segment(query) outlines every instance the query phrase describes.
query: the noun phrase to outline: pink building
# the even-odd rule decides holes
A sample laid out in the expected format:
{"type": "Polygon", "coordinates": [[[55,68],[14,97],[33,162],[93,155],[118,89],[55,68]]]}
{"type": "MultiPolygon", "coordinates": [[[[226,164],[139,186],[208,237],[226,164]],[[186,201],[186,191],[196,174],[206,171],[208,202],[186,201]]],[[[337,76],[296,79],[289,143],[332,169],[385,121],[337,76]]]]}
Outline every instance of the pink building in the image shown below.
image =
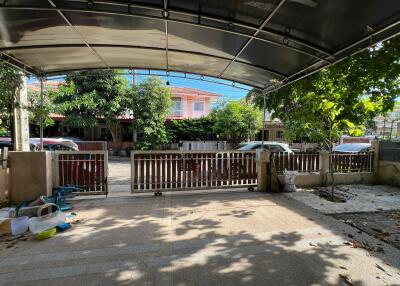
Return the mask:
{"type": "Polygon", "coordinates": [[[171,87],[172,99],[174,101],[174,105],[168,118],[169,119],[197,118],[208,115],[211,109],[211,104],[217,100],[221,95],[201,90],[191,88],[179,87],[171,87]]]}
{"type": "MultiPolygon", "coordinates": [[[[208,115],[211,109],[211,104],[217,100],[221,96],[220,94],[212,93],[207,91],[190,88],[182,87],[171,87],[172,99],[174,101],[174,105],[172,108],[171,113],[168,119],[174,119],[197,118],[208,115]]],[[[48,81],[44,83],[44,90],[57,89],[62,82],[54,81],[48,81]]],[[[28,85],[28,91],[35,92],[40,92],[40,82],[34,82],[29,84],[28,85]]],[[[131,120],[131,118],[128,114],[126,117],[120,118],[126,120],[131,120]]],[[[52,118],[56,120],[59,118],[52,118]]],[[[55,114],[53,117],[57,117],[55,114]]],[[[62,117],[60,114],[58,117],[62,117]]]]}

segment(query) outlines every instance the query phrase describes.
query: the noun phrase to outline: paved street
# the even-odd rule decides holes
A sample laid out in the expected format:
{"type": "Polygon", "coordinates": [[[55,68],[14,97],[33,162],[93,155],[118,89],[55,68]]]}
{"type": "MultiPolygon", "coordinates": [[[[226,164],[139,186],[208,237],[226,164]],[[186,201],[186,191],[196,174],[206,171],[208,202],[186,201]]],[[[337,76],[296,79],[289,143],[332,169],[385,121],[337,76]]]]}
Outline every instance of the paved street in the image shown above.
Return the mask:
{"type": "Polygon", "coordinates": [[[351,236],[373,247],[380,242],[331,217],[322,214],[283,194],[264,194],[260,193],[215,191],[211,193],[197,192],[173,194],[165,193],[162,197],[132,196],[78,200],[73,203],[79,220],[72,229],[45,241],[19,240],[7,249],[7,242],[0,243],[0,285],[222,285],[400,285],[400,251],[383,243],[384,253],[357,248],[344,244],[351,236]]]}

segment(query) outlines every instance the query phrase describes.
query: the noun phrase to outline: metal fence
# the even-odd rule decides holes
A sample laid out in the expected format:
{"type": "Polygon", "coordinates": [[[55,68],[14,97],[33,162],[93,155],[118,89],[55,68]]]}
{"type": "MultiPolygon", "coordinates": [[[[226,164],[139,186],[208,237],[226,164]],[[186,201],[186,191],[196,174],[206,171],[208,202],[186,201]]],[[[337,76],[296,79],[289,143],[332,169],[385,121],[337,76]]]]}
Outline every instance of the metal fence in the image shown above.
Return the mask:
{"type": "Polygon", "coordinates": [[[255,157],[255,151],[151,151],[131,152],[132,192],[150,192],[162,190],[182,190],[193,189],[254,186],[257,184],[257,177],[255,157]]]}
{"type": "Polygon", "coordinates": [[[103,151],[107,150],[107,142],[105,141],[74,141],[78,146],[80,151],[103,151]]]}
{"type": "Polygon", "coordinates": [[[379,145],[379,160],[385,161],[396,162],[400,162],[400,142],[380,142],[379,145]]]}
{"type": "Polygon", "coordinates": [[[331,154],[332,158],[333,169],[335,173],[339,173],[362,172],[372,172],[373,170],[374,152],[370,151],[370,152],[357,153],[353,154],[331,154]]]}
{"type": "Polygon", "coordinates": [[[82,190],[76,193],[79,194],[90,195],[93,194],[107,194],[108,192],[107,178],[108,170],[108,155],[107,151],[54,151],[54,182],[55,186],[73,185],[77,186],[82,190]]]}
{"type": "Polygon", "coordinates": [[[285,170],[292,171],[297,171],[303,173],[314,173],[319,172],[319,153],[296,153],[278,152],[276,153],[272,153],[271,158],[274,161],[276,170],[278,174],[282,174],[285,170]]]}

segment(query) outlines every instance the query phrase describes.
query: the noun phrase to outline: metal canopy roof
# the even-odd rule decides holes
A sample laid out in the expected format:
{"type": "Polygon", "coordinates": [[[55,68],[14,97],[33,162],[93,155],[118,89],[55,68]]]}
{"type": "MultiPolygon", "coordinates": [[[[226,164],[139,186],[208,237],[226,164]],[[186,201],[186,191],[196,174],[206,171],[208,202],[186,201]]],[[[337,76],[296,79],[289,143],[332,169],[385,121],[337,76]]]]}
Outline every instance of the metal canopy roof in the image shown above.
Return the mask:
{"type": "Polygon", "coordinates": [[[13,65],[37,76],[46,76],[66,73],[73,70],[111,68],[137,68],[185,72],[222,78],[271,91],[278,85],[282,86],[336,62],[379,41],[395,36],[400,32],[400,0],[221,0],[217,1],[187,0],[98,1],[68,0],[0,0],[0,51],[2,59],[13,65]]]}

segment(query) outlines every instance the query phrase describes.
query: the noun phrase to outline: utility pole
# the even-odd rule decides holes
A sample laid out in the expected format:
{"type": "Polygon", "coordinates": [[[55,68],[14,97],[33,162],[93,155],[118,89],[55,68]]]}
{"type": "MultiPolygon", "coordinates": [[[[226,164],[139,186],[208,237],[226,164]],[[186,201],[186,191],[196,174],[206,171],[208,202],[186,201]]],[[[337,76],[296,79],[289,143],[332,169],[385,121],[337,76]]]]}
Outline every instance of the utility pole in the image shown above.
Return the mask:
{"type": "Polygon", "coordinates": [[[265,131],[265,125],[266,109],[266,96],[264,92],[263,93],[263,119],[262,123],[263,121],[262,130],[262,145],[264,145],[265,131]]]}

